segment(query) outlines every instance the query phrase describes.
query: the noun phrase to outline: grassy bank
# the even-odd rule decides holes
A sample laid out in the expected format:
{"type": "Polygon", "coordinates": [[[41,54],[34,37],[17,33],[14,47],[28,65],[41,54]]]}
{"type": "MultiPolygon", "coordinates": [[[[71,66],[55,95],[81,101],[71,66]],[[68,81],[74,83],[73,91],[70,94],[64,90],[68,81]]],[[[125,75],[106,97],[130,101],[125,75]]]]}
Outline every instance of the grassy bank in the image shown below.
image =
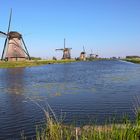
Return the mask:
{"type": "MultiPolygon", "coordinates": [[[[22,61],[0,61],[0,68],[9,68],[24,67],[29,67],[43,65],[51,64],[64,63],[78,62],[81,60],[69,59],[71,60],[68,59],[66,60],[32,60],[28,61],[30,60],[22,61]]],[[[93,59],[91,60],[85,60],[88,61],[92,61],[103,60],[107,60],[105,59],[93,59]]]]}
{"type": "Polygon", "coordinates": [[[49,104],[48,105],[48,111],[44,110],[46,109],[41,109],[44,111],[46,118],[46,123],[44,127],[38,127],[36,133],[36,140],[140,140],[140,112],[139,107],[136,106],[135,109],[134,108],[136,114],[135,121],[131,122],[126,115],[122,118],[122,123],[120,124],[115,123],[115,120],[109,121],[109,123],[105,123],[104,125],[100,126],[95,123],[90,125],[79,127],[77,127],[73,125],[65,125],[61,122],[59,122],[55,115],[55,114],[49,104]],[[52,113],[52,117],[50,117],[49,109],[52,113]]]}
{"type": "Polygon", "coordinates": [[[8,68],[23,67],[29,67],[43,65],[49,64],[62,63],[66,63],[75,62],[75,60],[32,60],[30,61],[10,61],[4,62],[6,61],[0,61],[0,68],[8,68]]]}
{"type": "Polygon", "coordinates": [[[37,140],[139,140],[140,138],[140,115],[139,113],[134,124],[130,122],[131,121],[125,120],[122,124],[118,124],[120,125],[114,123],[110,125],[105,125],[101,126],[93,125],[80,127],[68,126],[64,126],[63,124],[54,122],[52,119],[49,119],[48,122],[44,128],[37,130],[36,137],[37,140]]]}
{"type": "MultiPolygon", "coordinates": [[[[127,115],[124,115],[124,117],[122,117],[122,121],[118,121],[120,122],[118,125],[117,121],[115,121],[114,117],[107,122],[102,125],[98,125],[95,123],[92,124],[79,127],[77,127],[74,125],[65,125],[62,123],[63,119],[63,117],[62,115],[59,121],[55,114],[48,102],[46,103],[47,107],[47,110],[39,105],[38,103],[33,100],[29,98],[27,98],[31,101],[41,109],[44,113],[46,117],[46,122],[42,127],[42,125],[37,127],[36,130],[36,134],[34,138],[34,139],[39,140],[140,140],[140,111],[139,107],[140,103],[139,104],[139,98],[138,100],[136,96],[136,100],[138,103],[135,104],[134,109],[135,116],[135,120],[131,121],[129,120],[127,115]]],[[[23,136],[22,139],[25,140],[27,136],[23,136]]]]}
{"type": "Polygon", "coordinates": [[[127,58],[122,60],[130,62],[140,64],[140,58],[127,58]]]}
{"type": "MultiPolygon", "coordinates": [[[[126,115],[122,118],[122,120],[121,124],[117,124],[113,118],[112,122],[110,119],[109,123],[105,123],[104,125],[100,126],[95,123],[93,124],[80,127],[77,127],[73,125],[65,125],[62,123],[63,118],[60,119],[62,119],[60,122],[58,119],[52,109],[50,105],[47,102],[47,107],[48,109],[46,110],[43,108],[37,103],[29,98],[32,102],[34,102],[37,106],[41,108],[41,109],[44,113],[46,117],[46,124],[43,126],[37,127],[36,132],[36,140],[140,140],[140,117],[139,100],[136,106],[134,107],[134,111],[136,115],[135,117],[135,121],[131,122],[126,115]],[[51,116],[49,115],[52,114],[51,116]]],[[[136,100],[138,100],[137,97],[136,100]]]]}

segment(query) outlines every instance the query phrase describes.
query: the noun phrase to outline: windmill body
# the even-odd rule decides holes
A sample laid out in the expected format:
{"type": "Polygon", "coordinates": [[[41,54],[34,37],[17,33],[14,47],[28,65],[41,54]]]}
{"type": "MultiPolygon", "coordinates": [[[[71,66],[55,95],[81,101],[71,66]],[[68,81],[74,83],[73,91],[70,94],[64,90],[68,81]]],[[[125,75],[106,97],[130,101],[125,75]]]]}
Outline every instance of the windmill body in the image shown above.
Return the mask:
{"type": "Polygon", "coordinates": [[[81,60],[85,61],[86,59],[86,53],[83,45],[83,50],[80,54],[80,60],[81,60]]]}
{"type": "Polygon", "coordinates": [[[89,56],[89,58],[94,59],[94,58],[98,58],[98,55],[96,54],[91,53],[89,56]]]}
{"type": "Polygon", "coordinates": [[[11,10],[10,16],[8,29],[7,33],[5,33],[1,31],[0,30],[0,34],[1,34],[6,37],[3,50],[1,58],[1,60],[15,61],[19,60],[19,61],[21,60],[30,59],[30,56],[27,49],[24,41],[22,35],[18,32],[14,31],[10,31],[11,18],[12,12],[11,10]]]}
{"type": "Polygon", "coordinates": [[[65,48],[63,51],[63,55],[62,59],[71,59],[71,55],[70,52],[71,48],[65,48]]]}
{"type": "Polygon", "coordinates": [[[16,32],[11,32],[13,31],[9,32],[8,37],[9,40],[7,46],[7,50],[5,50],[4,59],[11,60],[25,60],[26,56],[25,52],[23,50],[22,46],[23,46],[21,38],[22,37],[20,33],[16,32]]]}
{"type": "Polygon", "coordinates": [[[71,52],[69,51],[73,48],[66,48],[62,49],[56,49],[56,51],[60,50],[58,51],[63,51],[63,54],[62,59],[71,59],[71,52]]]}
{"type": "Polygon", "coordinates": [[[72,48],[66,48],[65,45],[65,38],[64,41],[64,48],[58,49],[56,49],[56,51],[59,50],[59,51],[63,51],[63,54],[62,59],[71,59],[71,52],[70,52],[72,48]]]}
{"type": "Polygon", "coordinates": [[[85,52],[81,52],[80,55],[80,60],[84,60],[85,62],[86,58],[86,53],[85,52]]]}

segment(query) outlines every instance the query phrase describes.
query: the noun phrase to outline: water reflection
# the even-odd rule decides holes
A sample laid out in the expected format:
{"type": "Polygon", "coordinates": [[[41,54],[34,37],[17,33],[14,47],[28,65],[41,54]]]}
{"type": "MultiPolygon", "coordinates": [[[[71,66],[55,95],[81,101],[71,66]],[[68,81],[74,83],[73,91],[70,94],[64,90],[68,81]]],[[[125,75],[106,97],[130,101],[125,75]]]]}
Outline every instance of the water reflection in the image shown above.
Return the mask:
{"type": "Polygon", "coordinates": [[[2,71],[1,79],[2,79],[0,84],[3,85],[3,90],[0,91],[0,108],[1,106],[0,113],[0,139],[15,138],[19,138],[22,131],[24,130],[28,130],[28,133],[31,133],[30,129],[34,130],[34,126],[31,120],[33,119],[33,116],[30,114],[32,109],[30,108],[28,104],[23,103],[23,102],[25,99],[24,90],[26,87],[25,82],[26,84],[24,75],[25,73],[25,68],[17,68],[15,69],[6,69],[2,71]]]}
{"type": "Polygon", "coordinates": [[[24,91],[24,74],[25,68],[18,68],[14,69],[6,69],[4,73],[3,79],[4,85],[5,83],[5,89],[9,92],[7,93],[16,94],[22,94],[24,91]]]}

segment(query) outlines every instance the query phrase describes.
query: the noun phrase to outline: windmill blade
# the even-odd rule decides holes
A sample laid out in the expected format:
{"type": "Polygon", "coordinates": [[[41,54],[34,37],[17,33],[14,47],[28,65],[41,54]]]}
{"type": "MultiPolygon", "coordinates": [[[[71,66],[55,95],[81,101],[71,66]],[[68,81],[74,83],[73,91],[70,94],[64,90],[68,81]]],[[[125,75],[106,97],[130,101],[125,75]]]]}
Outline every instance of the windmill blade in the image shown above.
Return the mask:
{"type": "Polygon", "coordinates": [[[85,49],[83,45],[83,52],[85,52],[85,49]]]}
{"type": "Polygon", "coordinates": [[[56,51],[61,50],[63,51],[65,49],[55,49],[56,51]]]}
{"type": "Polygon", "coordinates": [[[7,34],[1,31],[0,30],[0,35],[7,36],[7,34]]]}
{"type": "Polygon", "coordinates": [[[10,15],[8,27],[7,33],[9,33],[11,24],[12,13],[12,9],[11,8],[10,15]]]}
{"type": "Polygon", "coordinates": [[[0,37],[5,37],[3,38],[7,37],[7,34],[3,32],[0,31],[0,37]]]}
{"type": "Polygon", "coordinates": [[[26,51],[25,52],[27,55],[29,59],[30,61],[31,59],[31,58],[28,51],[25,43],[23,38],[21,37],[23,43],[26,51]]]}
{"type": "Polygon", "coordinates": [[[2,38],[3,38],[7,37],[3,34],[0,34],[1,39],[2,38]]]}
{"type": "Polygon", "coordinates": [[[64,50],[65,48],[65,43],[66,39],[64,37],[64,50]]]}
{"type": "Polygon", "coordinates": [[[65,48],[71,50],[73,48],[65,48]]]}
{"type": "Polygon", "coordinates": [[[3,50],[1,58],[2,61],[4,59],[4,55],[7,44],[8,40],[8,38],[6,38],[5,41],[3,50]]]}

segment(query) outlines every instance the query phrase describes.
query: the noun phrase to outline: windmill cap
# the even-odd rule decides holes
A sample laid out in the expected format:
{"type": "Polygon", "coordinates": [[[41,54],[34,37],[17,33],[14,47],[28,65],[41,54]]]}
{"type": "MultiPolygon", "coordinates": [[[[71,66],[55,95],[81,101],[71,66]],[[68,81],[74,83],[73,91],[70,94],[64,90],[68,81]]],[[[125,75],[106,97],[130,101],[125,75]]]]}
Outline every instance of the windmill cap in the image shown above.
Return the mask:
{"type": "Polygon", "coordinates": [[[19,33],[15,31],[12,31],[8,33],[9,39],[11,39],[16,38],[21,39],[22,35],[19,33]]]}
{"type": "Polygon", "coordinates": [[[85,52],[81,52],[81,54],[85,54],[85,52]]]}

